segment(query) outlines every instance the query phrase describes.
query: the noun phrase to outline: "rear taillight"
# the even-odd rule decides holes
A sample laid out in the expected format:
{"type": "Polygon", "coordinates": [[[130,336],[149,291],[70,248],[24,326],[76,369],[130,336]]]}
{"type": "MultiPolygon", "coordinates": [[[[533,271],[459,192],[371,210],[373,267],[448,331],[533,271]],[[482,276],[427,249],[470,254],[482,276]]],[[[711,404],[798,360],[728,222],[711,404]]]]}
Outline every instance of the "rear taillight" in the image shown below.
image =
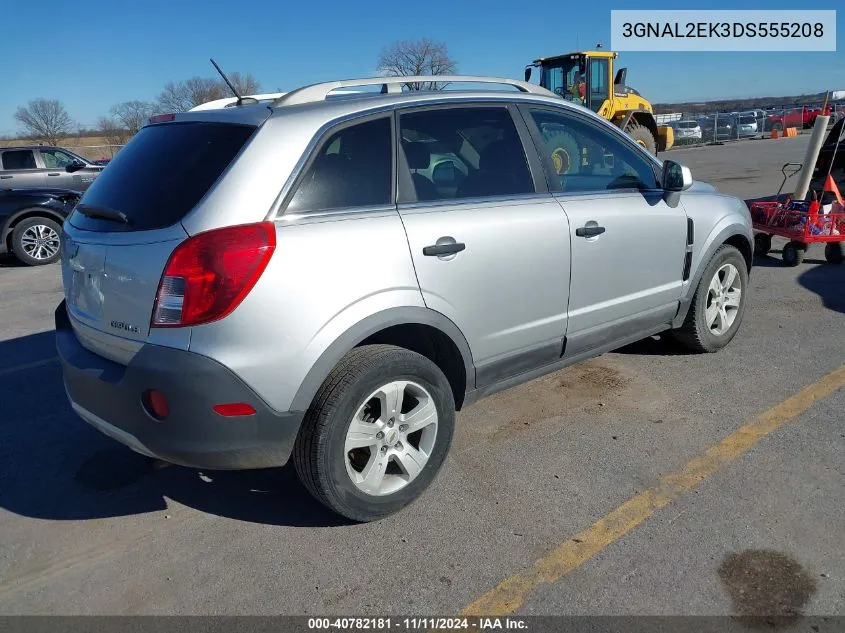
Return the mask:
{"type": "Polygon", "coordinates": [[[195,235],[178,246],[170,256],[161,279],[156,297],[151,327],[173,327],[192,326],[220,319],[232,312],[251,290],[267,266],[276,246],[275,227],[272,221],[254,224],[241,225],[212,230],[195,235]]]}

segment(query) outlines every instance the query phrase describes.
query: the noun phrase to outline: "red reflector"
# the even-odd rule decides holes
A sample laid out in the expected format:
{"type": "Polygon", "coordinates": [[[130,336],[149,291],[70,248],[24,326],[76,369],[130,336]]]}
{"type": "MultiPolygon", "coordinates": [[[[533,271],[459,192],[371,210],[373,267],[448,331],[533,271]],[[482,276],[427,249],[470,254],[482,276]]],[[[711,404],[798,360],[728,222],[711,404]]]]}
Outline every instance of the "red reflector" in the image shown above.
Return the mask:
{"type": "Polygon", "coordinates": [[[164,114],[156,115],[149,117],[149,124],[157,123],[166,122],[175,120],[176,115],[171,113],[172,114],[164,114]]]}
{"type": "Polygon", "coordinates": [[[162,419],[166,417],[169,413],[169,404],[163,393],[155,390],[150,390],[145,393],[144,398],[144,404],[149,413],[154,417],[162,419]]]}
{"type": "Polygon", "coordinates": [[[226,417],[241,416],[246,416],[255,414],[256,410],[250,405],[246,403],[230,403],[226,404],[219,404],[214,406],[213,410],[219,414],[226,417]]]}
{"type": "Polygon", "coordinates": [[[151,327],[174,327],[198,325],[221,319],[233,311],[248,294],[264,271],[276,246],[275,226],[271,221],[216,229],[197,234],[179,245],[170,256],[158,288],[151,327]]]}

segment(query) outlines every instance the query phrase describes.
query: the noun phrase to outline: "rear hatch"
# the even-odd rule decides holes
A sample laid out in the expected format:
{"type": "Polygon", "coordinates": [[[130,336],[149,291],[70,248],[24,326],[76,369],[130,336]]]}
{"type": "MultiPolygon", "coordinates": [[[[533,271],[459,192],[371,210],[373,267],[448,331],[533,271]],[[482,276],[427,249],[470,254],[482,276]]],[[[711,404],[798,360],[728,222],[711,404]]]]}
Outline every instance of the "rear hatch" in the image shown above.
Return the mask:
{"type": "MultiPolygon", "coordinates": [[[[180,222],[203,198],[246,144],[257,128],[255,124],[185,118],[180,120],[178,115],[173,121],[143,127],[88,189],[66,222],[62,258],[63,283],[70,320],[82,344],[92,351],[118,362],[127,362],[150,335],[150,321],[161,276],[174,249],[189,236],[180,222]]],[[[186,331],[180,343],[178,335],[170,337],[177,346],[188,346],[186,331]]]]}

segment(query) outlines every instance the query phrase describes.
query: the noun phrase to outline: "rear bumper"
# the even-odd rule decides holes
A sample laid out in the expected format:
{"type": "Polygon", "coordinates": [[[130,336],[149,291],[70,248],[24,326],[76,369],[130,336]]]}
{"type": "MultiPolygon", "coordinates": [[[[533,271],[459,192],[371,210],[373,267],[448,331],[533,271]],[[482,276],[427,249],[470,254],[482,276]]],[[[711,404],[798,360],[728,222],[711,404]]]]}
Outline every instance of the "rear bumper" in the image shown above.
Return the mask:
{"type": "Polygon", "coordinates": [[[226,470],[282,466],[288,460],[304,414],[300,412],[278,412],[273,410],[231,371],[214,360],[190,352],[153,345],[144,345],[126,367],[94,354],[83,347],[75,335],[62,301],[55,312],[57,350],[62,366],[65,389],[73,409],[89,424],[139,453],[188,467],[226,470]],[[169,401],[170,413],[163,421],[148,415],[142,404],[142,396],[149,388],[161,391],[169,401]],[[257,411],[253,416],[223,417],[212,410],[215,404],[246,402],[257,411]]]}

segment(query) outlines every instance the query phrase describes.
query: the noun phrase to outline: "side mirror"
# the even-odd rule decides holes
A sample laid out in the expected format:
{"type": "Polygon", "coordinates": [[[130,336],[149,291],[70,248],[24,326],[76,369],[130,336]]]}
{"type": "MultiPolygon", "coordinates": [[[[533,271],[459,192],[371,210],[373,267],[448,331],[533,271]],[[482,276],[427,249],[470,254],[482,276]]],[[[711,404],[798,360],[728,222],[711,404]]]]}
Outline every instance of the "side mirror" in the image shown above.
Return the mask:
{"type": "Polygon", "coordinates": [[[82,169],[87,165],[79,161],[75,161],[66,167],[66,171],[69,173],[73,173],[82,169]]]}
{"type": "Polygon", "coordinates": [[[530,79],[532,74],[532,67],[528,65],[525,69],[524,74],[524,79],[527,83],[530,79]]]}
{"type": "Polygon", "coordinates": [[[662,180],[662,186],[665,191],[677,192],[689,189],[693,183],[693,179],[689,168],[671,160],[664,161],[662,180]]]}

